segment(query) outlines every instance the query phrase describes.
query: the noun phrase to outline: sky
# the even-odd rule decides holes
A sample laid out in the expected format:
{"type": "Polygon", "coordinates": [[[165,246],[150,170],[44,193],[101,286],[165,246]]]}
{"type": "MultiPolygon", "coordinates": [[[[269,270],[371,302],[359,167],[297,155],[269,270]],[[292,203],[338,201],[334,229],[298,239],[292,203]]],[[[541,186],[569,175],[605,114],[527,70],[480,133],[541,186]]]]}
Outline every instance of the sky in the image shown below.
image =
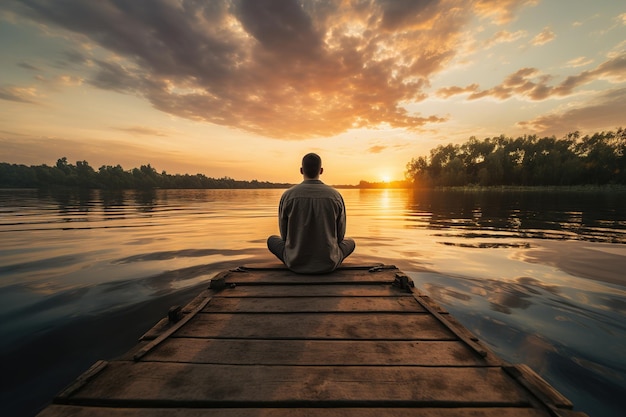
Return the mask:
{"type": "Polygon", "coordinates": [[[570,132],[589,134],[626,127],[626,2],[611,0],[173,0],[1,0],[0,5],[0,161],[28,165],[53,164],[63,156],[71,163],[86,160],[93,167],[121,164],[126,170],[148,164],[160,171],[275,182],[299,182],[301,156],[312,151],[322,156],[324,171],[321,179],[328,184],[352,184],[403,179],[407,162],[440,145],[463,143],[473,136],[477,138],[530,135],[563,137],[570,132]]]}

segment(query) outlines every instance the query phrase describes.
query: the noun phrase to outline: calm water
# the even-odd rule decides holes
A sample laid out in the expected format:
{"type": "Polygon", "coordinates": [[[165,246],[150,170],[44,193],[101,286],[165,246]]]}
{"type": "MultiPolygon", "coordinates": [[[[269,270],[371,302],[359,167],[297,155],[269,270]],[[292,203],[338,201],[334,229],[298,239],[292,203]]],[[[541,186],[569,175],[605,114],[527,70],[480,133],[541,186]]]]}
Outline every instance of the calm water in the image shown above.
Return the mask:
{"type": "MultiPolygon", "coordinates": [[[[357,239],[357,248],[350,263],[393,263],[412,276],[418,287],[438,301],[502,358],[514,363],[527,363],[591,417],[622,415],[626,405],[626,199],[626,193],[596,192],[416,192],[405,190],[342,190],[348,211],[348,235],[357,239]]],[[[265,246],[266,236],[277,233],[276,207],[282,190],[160,190],[152,192],[117,192],[53,193],[30,190],[0,190],[0,349],[4,371],[0,401],[0,415],[32,415],[63,387],[97,359],[110,359],[132,347],[139,336],[166,313],[170,305],[187,303],[217,271],[241,265],[273,260],[265,246]]]]}

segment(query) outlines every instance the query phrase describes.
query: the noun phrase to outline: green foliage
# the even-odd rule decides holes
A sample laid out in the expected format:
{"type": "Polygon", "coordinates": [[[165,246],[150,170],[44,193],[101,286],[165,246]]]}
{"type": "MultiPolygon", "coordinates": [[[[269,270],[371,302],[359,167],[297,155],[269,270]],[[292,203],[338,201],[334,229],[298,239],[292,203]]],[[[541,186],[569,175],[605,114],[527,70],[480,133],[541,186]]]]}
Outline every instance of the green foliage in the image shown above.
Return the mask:
{"type": "Polygon", "coordinates": [[[7,188],[38,188],[54,186],[77,187],[87,189],[93,188],[108,189],[137,189],[170,188],[202,189],[217,188],[286,188],[292,184],[251,181],[240,181],[227,177],[218,179],[207,177],[202,174],[191,175],[187,174],[170,175],[165,172],[159,173],[149,164],[126,171],[119,165],[113,166],[101,166],[97,171],[92,168],[87,161],[77,161],[75,166],[67,162],[67,157],[57,159],[56,165],[52,167],[46,165],[30,166],[5,163],[0,163],[0,187],[7,188]]]}
{"type": "Polygon", "coordinates": [[[481,185],[485,186],[504,185],[525,186],[548,185],[583,185],[626,184],[626,130],[620,128],[615,132],[602,132],[580,138],[579,132],[573,132],[558,140],[554,137],[537,138],[535,135],[519,137],[515,139],[502,136],[480,140],[472,137],[462,145],[441,145],[430,151],[430,155],[413,158],[406,166],[406,177],[417,187],[481,185]]]}

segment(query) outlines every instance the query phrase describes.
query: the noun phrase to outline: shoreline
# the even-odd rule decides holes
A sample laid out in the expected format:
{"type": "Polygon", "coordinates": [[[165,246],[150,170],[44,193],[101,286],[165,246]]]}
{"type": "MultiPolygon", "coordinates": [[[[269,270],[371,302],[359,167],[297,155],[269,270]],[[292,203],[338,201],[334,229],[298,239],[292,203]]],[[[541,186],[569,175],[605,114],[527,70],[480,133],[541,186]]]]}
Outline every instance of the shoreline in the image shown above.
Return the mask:
{"type": "MultiPolygon", "coordinates": [[[[545,185],[529,186],[506,185],[496,186],[480,186],[476,185],[460,186],[416,187],[409,185],[405,186],[383,185],[377,186],[343,185],[330,185],[338,189],[381,190],[389,189],[408,190],[423,192],[424,191],[482,192],[489,191],[512,192],[546,192],[550,191],[569,192],[626,192],[626,185],[618,184],[590,185],[557,185],[549,186],[545,185]]],[[[268,187],[242,187],[184,188],[180,187],[170,188],[152,187],[154,188],[85,188],[77,186],[55,186],[33,187],[12,187],[0,186],[0,190],[5,191],[35,190],[44,191],[93,191],[95,190],[109,192],[134,191],[147,192],[161,190],[248,190],[285,189],[297,184],[276,184],[276,186],[268,187]]]]}
{"type": "Polygon", "coordinates": [[[573,186],[565,185],[545,186],[547,185],[529,186],[516,186],[512,185],[492,186],[472,186],[474,185],[462,186],[432,187],[422,187],[409,188],[418,191],[467,191],[476,192],[491,191],[514,192],[542,192],[555,191],[564,192],[626,192],[626,185],[616,184],[594,185],[591,184],[587,185],[575,185],[573,186]]]}

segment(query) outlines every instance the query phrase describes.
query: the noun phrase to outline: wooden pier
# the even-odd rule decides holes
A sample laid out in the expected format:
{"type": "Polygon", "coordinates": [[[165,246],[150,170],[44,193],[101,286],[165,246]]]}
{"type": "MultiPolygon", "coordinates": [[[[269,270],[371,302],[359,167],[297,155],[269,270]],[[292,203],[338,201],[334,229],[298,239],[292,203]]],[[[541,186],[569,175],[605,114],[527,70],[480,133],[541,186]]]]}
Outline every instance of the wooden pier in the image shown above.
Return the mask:
{"type": "Polygon", "coordinates": [[[99,361],[56,397],[38,417],[115,417],[172,416],[176,417],[311,416],[401,416],[458,417],[469,416],[512,417],[585,416],[572,410],[572,404],[528,367],[506,363],[495,355],[450,315],[414,287],[411,279],[393,266],[347,266],[329,275],[296,275],[283,268],[240,268],[222,273],[211,280],[210,286],[184,308],[173,308],[165,318],[143,336],[139,344],[125,355],[113,361],[99,361]]]}

